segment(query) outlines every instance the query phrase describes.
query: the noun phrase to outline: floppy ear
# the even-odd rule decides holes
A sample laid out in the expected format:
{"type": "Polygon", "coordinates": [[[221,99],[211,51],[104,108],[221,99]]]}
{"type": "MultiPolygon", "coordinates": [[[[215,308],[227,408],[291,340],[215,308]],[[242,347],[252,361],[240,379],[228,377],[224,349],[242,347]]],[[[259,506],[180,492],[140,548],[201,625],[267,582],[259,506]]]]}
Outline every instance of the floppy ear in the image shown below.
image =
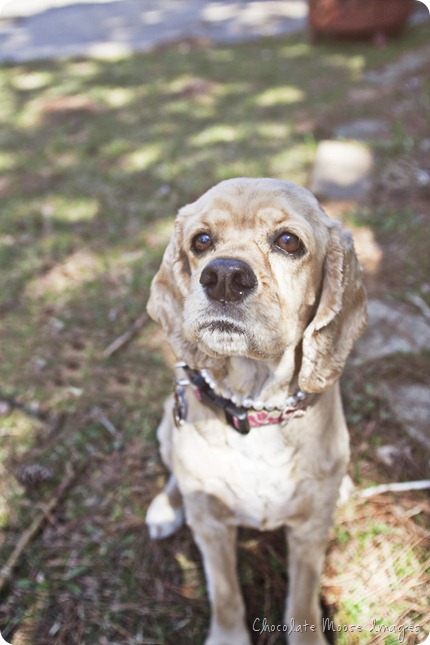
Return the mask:
{"type": "Polygon", "coordinates": [[[160,324],[167,337],[170,345],[177,358],[185,361],[194,368],[200,351],[185,339],[183,333],[183,313],[184,299],[188,292],[191,272],[187,256],[182,247],[182,219],[194,212],[193,205],[188,205],[181,209],[175,222],[174,233],[165,251],[160,268],[152,280],[149,299],[147,305],[147,312],[153,320],[160,324]]]}
{"type": "Polygon", "coordinates": [[[362,281],[361,272],[355,253],[352,237],[349,233],[342,231],[337,223],[331,223],[328,248],[325,260],[322,288],[316,314],[304,332],[302,348],[302,364],[299,376],[299,387],[306,392],[321,392],[326,390],[340,377],[347,357],[355,340],[363,333],[367,323],[366,296],[362,281]]]}

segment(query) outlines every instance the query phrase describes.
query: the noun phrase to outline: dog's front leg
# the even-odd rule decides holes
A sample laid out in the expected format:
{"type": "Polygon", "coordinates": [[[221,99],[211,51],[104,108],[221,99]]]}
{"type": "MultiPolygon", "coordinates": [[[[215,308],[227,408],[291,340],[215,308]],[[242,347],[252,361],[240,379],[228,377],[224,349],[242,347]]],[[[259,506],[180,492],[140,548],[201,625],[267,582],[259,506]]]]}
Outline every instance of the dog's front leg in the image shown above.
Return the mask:
{"type": "Polygon", "coordinates": [[[285,616],[285,623],[288,627],[288,633],[287,642],[291,645],[327,645],[328,642],[324,636],[322,626],[322,615],[319,600],[319,588],[328,535],[328,522],[319,525],[311,520],[295,528],[287,529],[288,559],[289,565],[288,569],[289,585],[285,616]]]}
{"type": "Polygon", "coordinates": [[[245,625],[245,608],[239,584],[237,573],[237,527],[224,523],[226,511],[221,509],[221,504],[209,496],[199,493],[184,496],[187,523],[191,529],[202,556],[206,578],[211,611],[211,620],[209,633],[204,645],[250,645],[251,641],[245,625]]]}

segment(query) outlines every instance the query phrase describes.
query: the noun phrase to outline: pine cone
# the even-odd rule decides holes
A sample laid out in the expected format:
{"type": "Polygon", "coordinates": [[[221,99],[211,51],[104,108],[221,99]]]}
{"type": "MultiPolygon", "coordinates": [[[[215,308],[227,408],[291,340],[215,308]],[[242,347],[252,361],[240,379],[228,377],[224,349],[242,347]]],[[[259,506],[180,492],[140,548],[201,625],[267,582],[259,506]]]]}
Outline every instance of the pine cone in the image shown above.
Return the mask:
{"type": "Polygon", "coordinates": [[[23,464],[15,470],[15,477],[24,487],[28,488],[37,486],[52,479],[54,474],[52,468],[36,463],[31,463],[29,464],[23,464]]]}

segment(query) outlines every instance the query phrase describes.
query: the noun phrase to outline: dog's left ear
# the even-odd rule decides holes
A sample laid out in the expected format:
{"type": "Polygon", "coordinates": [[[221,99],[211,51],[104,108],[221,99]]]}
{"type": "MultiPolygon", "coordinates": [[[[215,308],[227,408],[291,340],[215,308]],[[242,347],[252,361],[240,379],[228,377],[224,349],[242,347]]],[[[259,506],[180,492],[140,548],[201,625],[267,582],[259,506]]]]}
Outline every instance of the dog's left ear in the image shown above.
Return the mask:
{"type": "Polygon", "coordinates": [[[196,364],[198,350],[185,339],[183,333],[183,316],[184,298],[188,292],[190,279],[190,268],[187,257],[182,247],[182,231],[184,218],[193,213],[193,205],[188,205],[180,210],[176,219],[174,233],[165,251],[160,268],[154,277],[151,286],[150,294],[147,305],[147,310],[150,317],[162,327],[177,358],[185,361],[192,366],[196,364]]]}
{"type": "Polygon", "coordinates": [[[352,237],[348,232],[342,231],[337,223],[333,222],[330,227],[328,248],[325,260],[321,294],[315,315],[304,332],[302,350],[302,363],[299,375],[299,387],[306,392],[322,392],[329,388],[341,375],[345,362],[354,342],[363,332],[367,323],[366,293],[362,281],[361,270],[355,252],[352,237]]]}

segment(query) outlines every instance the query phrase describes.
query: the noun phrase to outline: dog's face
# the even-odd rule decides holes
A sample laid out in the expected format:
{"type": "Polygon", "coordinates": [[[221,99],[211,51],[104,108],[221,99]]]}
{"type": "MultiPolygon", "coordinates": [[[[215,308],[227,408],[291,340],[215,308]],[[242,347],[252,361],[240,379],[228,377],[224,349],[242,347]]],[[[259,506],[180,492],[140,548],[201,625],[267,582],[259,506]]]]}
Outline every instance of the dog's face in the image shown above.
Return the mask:
{"type": "Polygon", "coordinates": [[[320,287],[323,264],[329,237],[324,218],[310,196],[306,209],[274,182],[267,185],[252,181],[241,181],[218,185],[193,206],[190,213],[183,212],[177,224],[180,228],[183,268],[189,275],[189,288],[184,298],[183,327],[185,337],[211,356],[246,356],[258,359],[274,358],[298,343],[312,314],[320,287]]]}
{"type": "MultiPolygon", "coordinates": [[[[195,357],[200,353],[208,357],[243,356],[259,360],[280,358],[287,348],[298,347],[331,323],[344,307],[349,310],[349,300],[353,300],[352,310],[358,309],[354,325],[349,330],[349,347],[364,325],[364,295],[351,241],[322,210],[311,193],[290,183],[268,179],[238,179],[223,182],[210,190],[194,203],[181,210],[176,221],[175,234],[166,252],[161,269],[154,280],[148,308],[150,315],[163,325],[179,358],[189,359],[185,354],[191,352],[195,357]]],[[[303,361],[314,360],[320,349],[303,347],[303,361]]],[[[337,343],[343,334],[332,328],[332,339],[337,343]]]]}

